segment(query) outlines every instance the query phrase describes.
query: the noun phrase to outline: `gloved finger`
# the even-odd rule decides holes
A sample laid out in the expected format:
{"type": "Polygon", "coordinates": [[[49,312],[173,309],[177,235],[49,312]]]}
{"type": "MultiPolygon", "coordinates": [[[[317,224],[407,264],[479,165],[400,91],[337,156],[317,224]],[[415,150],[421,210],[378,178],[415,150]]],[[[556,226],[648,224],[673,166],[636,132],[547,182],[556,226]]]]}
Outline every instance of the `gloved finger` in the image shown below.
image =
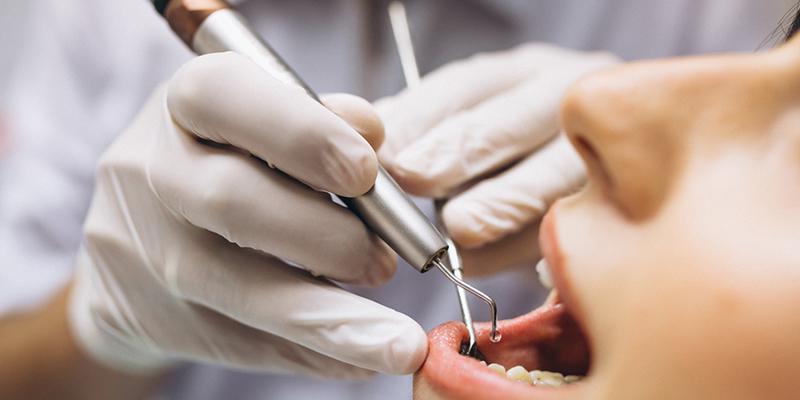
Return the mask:
{"type": "Polygon", "coordinates": [[[353,95],[341,93],[324,95],[320,99],[326,107],[345,121],[363,137],[367,140],[371,147],[375,150],[379,149],[384,140],[384,126],[374,107],[368,102],[362,98],[353,95]]]}
{"type": "Polygon", "coordinates": [[[539,225],[537,220],[517,232],[508,235],[497,241],[489,243],[479,248],[459,248],[465,276],[470,277],[479,277],[491,275],[515,267],[532,267],[541,257],[538,239],[539,235],[539,225]]]}
{"type": "Polygon", "coordinates": [[[375,285],[385,282],[392,276],[396,268],[396,257],[379,238],[371,233],[357,217],[346,209],[332,202],[328,194],[317,192],[279,172],[265,167],[262,162],[246,155],[204,145],[185,135],[177,133],[161,136],[148,169],[153,190],[164,205],[193,225],[215,233],[240,246],[259,250],[298,264],[317,274],[348,283],[375,285]]]}
{"type": "Polygon", "coordinates": [[[561,135],[540,150],[501,174],[480,182],[447,202],[442,211],[444,224],[456,242],[467,248],[480,247],[517,231],[541,217],[555,200],[578,189],[585,180],[585,168],[581,159],[565,137],[561,135]]]}
{"type": "Polygon", "coordinates": [[[189,332],[202,336],[206,348],[185,348],[184,341],[178,340],[173,344],[172,351],[180,354],[181,358],[238,369],[264,373],[295,373],[323,378],[346,379],[361,379],[373,376],[375,372],[351,365],[324,355],[281,337],[245,325],[206,307],[197,305],[189,305],[193,312],[192,325],[184,328],[189,332]]]}
{"type": "Polygon", "coordinates": [[[466,59],[448,64],[424,77],[417,88],[407,89],[394,96],[380,99],[375,104],[387,130],[387,139],[379,154],[384,162],[391,161],[394,155],[446,118],[462,110],[470,108],[486,99],[509,89],[528,78],[538,69],[561,57],[563,51],[552,46],[542,45],[523,45],[509,51],[478,54],[466,59]]]}
{"type": "Polygon", "coordinates": [[[446,65],[423,78],[419,87],[405,90],[395,96],[382,99],[376,102],[376,106],[386,128],[387,134],[386,142],[379,153],[383,162],[391,162],[393,157],[436,125],[448,117],[470,108],[529,79],[536,77],[540,73],[559,69],[566,65],[577,63],[586,54],[545,44],[525,44],[508,51],[478,54],[469,58],[446,65]]]}
{"type": "Polygon", "coordinates": [[[168,86],[167,105],[174,120],[186,130],[200,138],[234,146],[267,161],[282,171],[315,188],[350,197],[361,195],[374,184],[377,173],[377,157],[367,141],[343,120],[305,94],[300,88],[285,84],[273,78],[248,59],[233,53],[217,53],[199,57],[189,62],[178,71],[168,86]]]}
{"type": "MultiPolygon", "coordinates": [[[[109,274],[91,270],[88,264],[81,263],[76,271],[77,277],[71,289],[69,311],[76,335],[81,343],[93,345],[85,349],[95,358],[106,364],[134,371],[146,371],[173,363],[174,359],[196,361],[261,372],[294,372],[333,378],[361,378],[371,376],[374,372],[350,365],[318,353],[293,342],[245,325],[203,306],[181,301],[166,301],[155,307],[144,307],[137,302],[127,303],[124,299],[119,306],[101,300],[97,294],[111,288],[136,296],[149,295],[154,291],[164,290],[159,286],[145,288],[133,285],[115,287],[105,280],[109,274]],[[153,346],[144,351],[138,346],[131,346],[130,329],[144,333],[153,346]],[[137,316],[151,321],[154,317],[160,320],[156,326],[138,325],[137,316]]],[[[169,285],[176,281],[174,275],[188,272],[180,266],[161,278],[169,285]]],[[[142,270],[135,273],[145,274],[158,273],[162,269],[142,270]]],[[[88,257],[83,250],[78,258],[88,257]]],[[[205,237],[213,237],[212,233],[204,232],[205,237]]],[[[188,245],[189,250],[188,254],[195,253],[188,245]]]]}
{"type": "Polygon", "coordinates": [[[391,374],[407,374],[416,371],[423,361],[427,351],[427,341],[425,333],[419,325],[409,317],[376,303],[348,292],[322,279],[316,278],[277,259],[239,248],[230,243],[197,248],[182,265],[188,270],[177,274],[170,281],[177,294],[190,301],[208,307],[248,326],[278,336],[336,360],[365,369],[391,374]]]}
{"type": "Polygon", "coordinates": [[[531,152],[556,135],[559,129],[558,112],[563,93],[576,79],[590,71],[611,63],[611,59],[602,55],[592,57],[584,56],[580,62],[543,72],[514,88],[487,100],[470,109],[451,116],[429,130],[426,134],[410,144],[385,166],[401,186],[411,193],[422,196],[435,197],[444,197],[466,182],[491,172],[531,152]]]}

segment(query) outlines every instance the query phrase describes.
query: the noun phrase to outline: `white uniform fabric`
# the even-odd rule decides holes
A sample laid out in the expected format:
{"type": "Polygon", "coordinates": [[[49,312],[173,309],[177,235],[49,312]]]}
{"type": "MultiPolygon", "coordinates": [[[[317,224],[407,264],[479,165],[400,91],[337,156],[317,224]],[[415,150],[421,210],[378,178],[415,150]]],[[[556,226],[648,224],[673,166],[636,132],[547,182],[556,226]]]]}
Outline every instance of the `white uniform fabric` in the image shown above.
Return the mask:
{"type": "MultiPolygon", "coordinates": [[[[0,153],[0,314],[35,305],[70,277],[71,266],[81,238],[81,227],[90,199],[96,159],[129,122],[158,83],[168,78],[190,55],[144,0],[31,0],[19,14],[31,19],[13,24],[14,31],[0,31],[0,50],[11,54],[10,73],[0,77],[0,117],[10,134],[6,151],[0,153]]],[[[480,51],[501,50],[526,41],[543,41],[581,50],[609,50],[626,59],[658,57],[707,52],[755,50],[771,32],[788,6],[789,0],[463,0],[411,0],[406,3],[422,73],[448,62],[480,51]]],[[[239,9],[318,92],[351,92],[372,100],[398,91],[404,84],[384,9],[388,1],[242,0],[239,9]]],[[[207,366],[187,366],[166,385],[162,392],[172,399],[324,398],[328,399],[409,398],[411,382],[410,378],[380,376],[367,382],[335,382],[296,377],[253,375],[207,366]]],[[[459,316],[452,286],[436,275],[421,275],[401,265],[395,278],[385,287],[356,292],[411,316],[427,329],[459,316]]],[[[541,297],[532,268],[476,282],[498,300],[502,318],[528,311],[541,297]]],[[[475,313],[485,318],[486,312],[476,304],[475,313]]]]}

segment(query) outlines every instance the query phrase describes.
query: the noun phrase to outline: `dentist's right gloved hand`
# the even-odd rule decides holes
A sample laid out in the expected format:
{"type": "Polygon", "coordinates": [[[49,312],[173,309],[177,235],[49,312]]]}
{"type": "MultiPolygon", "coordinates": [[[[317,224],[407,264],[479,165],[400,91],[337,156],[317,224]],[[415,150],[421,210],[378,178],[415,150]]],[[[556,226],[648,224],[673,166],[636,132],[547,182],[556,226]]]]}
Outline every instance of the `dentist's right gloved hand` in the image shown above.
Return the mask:
{"type": "Polygon", "coordinates": [[[244,57],[229,53],[203,56],[186,64],[166,86],[156,92],[132,125],[117,139],[101,160],[70,302],[70,321],[78,343],[96,360],[125,371],[153,371],[183,359],[257,371],[290,372],[341,378],[368,376],[373,371],[395,374],[414,373],[427,353],[425,333],[417,323],[405,315],[341,289],[326,279],[355,284],[378,285],[393,276],[395,255],[350,212],[311,187],[347,196],[357,196],[371,188],[377,173],[377,158],[370,143],[377,147],[384,137],[380,121],[366,100],[344,95],[333,96],[325,102],[337,115],[310,99],[299,89],[277,82],[244,57]]]}

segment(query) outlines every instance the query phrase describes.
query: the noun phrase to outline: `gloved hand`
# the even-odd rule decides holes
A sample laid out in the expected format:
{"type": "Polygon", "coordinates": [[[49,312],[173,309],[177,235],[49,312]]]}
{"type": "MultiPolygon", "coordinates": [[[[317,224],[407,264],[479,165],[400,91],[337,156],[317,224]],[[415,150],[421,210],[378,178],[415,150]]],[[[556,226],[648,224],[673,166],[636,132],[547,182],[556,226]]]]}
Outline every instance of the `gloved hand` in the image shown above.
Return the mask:
{"type": "Polygon", "coordinates": [[[169,84],[154,95],[137,118],[102,157],[71,298],[70,319],[79,343],[98,360],[124,370],[149,370],[180,360],[194,360],[257,371],[294,372],[327,377],[362,377],[374,370],[392,374],[412,373],[422,362],[427,352],[425,332],[407,316],[339,288],[323,277],[346,283],[377,285],[392,277],[396,263],[394,254],[350,212],[331,201],[330,196],[311,187],[347,196],[357,196],[371,188],[377,173],[377,157],[369,143],[380,144],[383,132],[380,120],[366,101],[342,94],[325,102],[337,115],[310,99],[299,89],[281,84],[245,58],[230,53],[202,56],[183,66],[169,84]],[[280,170],[269,169],[264,159],[280,170]]]}
{"type": "Polygon", "coordinates": [[[528,44],[503,52],[482,54],[444,66],[425,77],[419,86],[375,102],[386,129],[387,138],[379,154],[384,165],[402,187],[412,194],[436,198],[449,198],[442,211],[444,225],[464,251],[465,273],[485,273],[538,257],[536,222],[556,199],[577,189],[585,181],[584,168],[581,160],[560,132],[558,112],[561,99],[568,86],[587,72],[616,63],[616,59],[607,53],[583,53],[541,44],[528,44]]]}

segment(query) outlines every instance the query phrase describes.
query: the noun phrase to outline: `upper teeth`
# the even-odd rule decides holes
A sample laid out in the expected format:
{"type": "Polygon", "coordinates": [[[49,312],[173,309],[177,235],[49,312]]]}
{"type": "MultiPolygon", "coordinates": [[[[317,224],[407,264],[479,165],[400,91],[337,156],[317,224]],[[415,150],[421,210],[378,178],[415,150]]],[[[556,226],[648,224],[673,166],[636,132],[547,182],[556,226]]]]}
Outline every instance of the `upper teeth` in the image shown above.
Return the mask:
{"type": "Polygon", "coordinates": [[[536,270],[538,274],[540,283],[548,289],[553,289],[553,283],[552,276],[549,265],[545,259],[541,259],[536,266],[536,270]]]}

